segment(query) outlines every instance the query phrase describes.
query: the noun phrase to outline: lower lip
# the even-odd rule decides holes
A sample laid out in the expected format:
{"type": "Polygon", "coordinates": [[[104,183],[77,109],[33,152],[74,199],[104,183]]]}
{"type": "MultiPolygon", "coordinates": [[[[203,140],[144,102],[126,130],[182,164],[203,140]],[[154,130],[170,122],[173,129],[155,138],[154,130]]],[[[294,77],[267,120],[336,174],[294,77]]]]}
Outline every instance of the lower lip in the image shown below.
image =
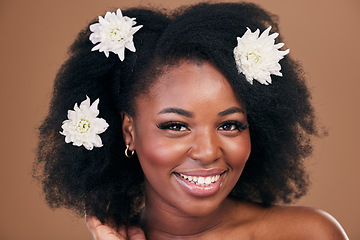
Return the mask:
{"type": "Polygon", "coordinates": [[[201,197],[205,197],[213,195],[218,192],[224,180],[226,173],[222,174],[221,174],[219,179],[215,182],[208,186],[205,186],[197,185],[183,178],[178,174],[174,174],[176,179],[185,190],[191,194],[195,196],[201,197]]]}

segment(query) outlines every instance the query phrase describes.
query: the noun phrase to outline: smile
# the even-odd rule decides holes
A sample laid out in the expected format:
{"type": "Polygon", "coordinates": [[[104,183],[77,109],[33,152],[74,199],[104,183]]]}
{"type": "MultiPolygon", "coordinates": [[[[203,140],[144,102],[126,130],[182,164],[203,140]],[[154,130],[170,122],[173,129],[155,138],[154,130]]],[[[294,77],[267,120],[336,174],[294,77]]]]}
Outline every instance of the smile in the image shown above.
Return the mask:
{"type": "Polygon", "coordinates": [[[220,174],[211,176],[204,177],[200,176],[189,176],[182,174],[180,174],[181,177],[189,181],[190,182],[195,184],[201,186],[205,187],[215,183],[220,178],[220,174]]]}
{"type": "Polygon", "coordinates": [[[220,170],[216,170],[211,173],[198,172],[188,173],[187,174],[174,172],[175,178],[186,191],[192,195],[199,197],[206,197],[211,196],[215,194],[220,190],[228,171],[220,170]]]}

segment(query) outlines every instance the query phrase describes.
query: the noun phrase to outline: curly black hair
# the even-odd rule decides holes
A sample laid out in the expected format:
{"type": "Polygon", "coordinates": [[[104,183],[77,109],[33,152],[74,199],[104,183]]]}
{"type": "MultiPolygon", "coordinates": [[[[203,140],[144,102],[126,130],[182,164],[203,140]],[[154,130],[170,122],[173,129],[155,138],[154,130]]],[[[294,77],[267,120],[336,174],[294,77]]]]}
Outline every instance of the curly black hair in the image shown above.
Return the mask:
{"type": "MultiPolygon", "coordinates": [[[[310,137],[318,135],[310,95],[305,83],[304,75],[301,66],[287,55],[281,61],[283,77],[272,76],[273,84],[263,85],[255,81],[252,86],[245,78],[244,74],[239,74],[234,59],[233,50],[237,43],[236,39],[244,34],[247,29],[263,31],[271,25],[274,32],[279,32],[276,16],[269,13],[256,5],[247,3],[203,3],[183,8],[170,12],[141,8],[134,8],[123,11],[123,15],[136,18],[137,24],[143,26],[134,36],[135,52],[125,51],[125,61],[120,61],[117,55],[111,53],[107,59],[102,52],[92,51],[93,45],[89,39],[90,33],[89,26],[81,31],[69,51],[69,57],[56,76],[49,112],[39,129],[39,142],[33,176],[41,181],[47,202],[53,208],[64,207],[73,210],[82,216],[86,213],[97,216],[100,220],[110,219],[117,224],[139,224],[138,213],[144,205],[144,175],[136,155],[131,161],[124,156],[125,145],[122,132],[122,121],[121,112],[126,112],[135,118],[135,98],[141,94],[145,94],[151,85],[166,68],[182,61],[211,62],[227,78],[239,100],[245,105],[250,130],[252,149],[250,157],[242,174],[230,196],[239,200],[256,203],[266,206],[277,203],[289,203],[305,194],[308,186],[308,177],[304,170],[303,160],[311,154],[312,149],[310,137]],[[68,110],[73,108],[74,104],[84,100],[88,96],[93,100],[99,98],[100,117],[106,119],[110,126],[101,136],[104,146],[90,150],[64,143],[64,137],[59,132],[68,110]]],[[[279,36],[276,41],[282,42],[279,36]]]]}

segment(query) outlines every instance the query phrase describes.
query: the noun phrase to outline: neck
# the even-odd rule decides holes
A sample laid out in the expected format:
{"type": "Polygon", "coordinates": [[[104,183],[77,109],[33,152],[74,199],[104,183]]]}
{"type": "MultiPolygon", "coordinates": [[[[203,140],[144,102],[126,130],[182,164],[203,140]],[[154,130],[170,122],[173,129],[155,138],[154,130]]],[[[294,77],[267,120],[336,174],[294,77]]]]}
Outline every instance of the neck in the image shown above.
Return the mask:
{"type": "Polygon", "coordinates": [[[199,216],[194,216],[185,214],[170,206],[154,201],[150,198],[147,198],[144,210],[143,209],[142,215],[145,225],[146,239],[154,239],[159,240],[166,239],[193,238],[197,239],[203,236],[221,229],[226,223],[234,203],[229,199],[225,199],[221,205],[215,211],[199,216]]]}

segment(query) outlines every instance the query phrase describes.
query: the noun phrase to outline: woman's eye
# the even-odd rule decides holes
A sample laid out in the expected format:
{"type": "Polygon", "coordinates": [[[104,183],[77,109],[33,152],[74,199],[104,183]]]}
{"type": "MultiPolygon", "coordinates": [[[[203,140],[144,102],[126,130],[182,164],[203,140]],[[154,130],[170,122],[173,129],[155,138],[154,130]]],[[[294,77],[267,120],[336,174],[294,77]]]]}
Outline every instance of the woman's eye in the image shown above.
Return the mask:
{"type": "Polygon", "coordinates": [[[221,130],[228,131],[232,131],[236,129],[237,129],[236,125],[232,124],[226,124],[224,125],[219,128],[221,130]]]}
{"type": "Polygon", "coordinates": [[[244,125],[243,123],[236,121],[232,121],[230,122],[226,122],[222,124],[219,128],[219,130],[226,131],[231,131],[238,130],[236,131],[245,130],[248,128],[248,125],[244,125]]]}
{"type": "Polygon", "coordinates": [[[173,124],[169,126],[168,129],[175,131],[185,131],[188,129],[184,126],[179,124],[173,124]]]}
{"type": "Polygon", "coordinates": [[[156,126],[160,129],[164,130],[179,131],[179,132],[182,131],[187,131],[188,129],[187,125],[183,123],[173,122],[165,122],[167,123],[162,123],[156,126]]]}

